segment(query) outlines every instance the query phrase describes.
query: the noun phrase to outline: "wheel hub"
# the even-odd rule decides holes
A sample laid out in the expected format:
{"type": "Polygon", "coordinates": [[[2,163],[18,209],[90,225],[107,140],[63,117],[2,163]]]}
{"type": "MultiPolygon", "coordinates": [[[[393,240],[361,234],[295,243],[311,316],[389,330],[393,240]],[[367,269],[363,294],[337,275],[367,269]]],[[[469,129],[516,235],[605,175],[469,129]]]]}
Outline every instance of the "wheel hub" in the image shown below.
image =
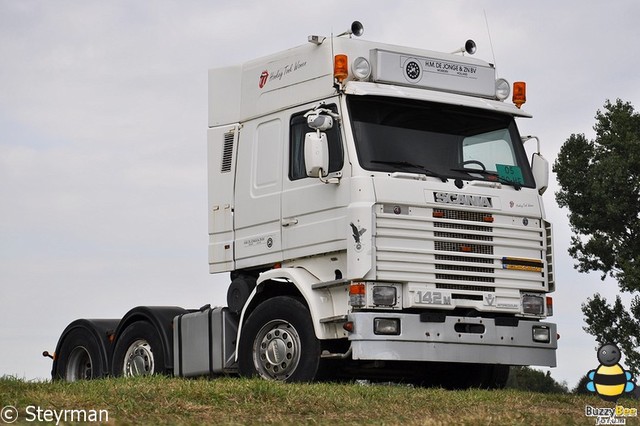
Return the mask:
{"type": "Polygon", "coordinates": [[[65,375],[65,379],[70,382],[81,380],[93,379],[93,365],[91,357],[88,351],[85,347],[79,346],[72,350],[69,356],[68,367],[65,375]]]}
{"type": "Polygon", "coordinates": [[[257,372],[263,377],[268,379],[285,380],[293,373],[299,364],[300,356],[300,339],[297,332],[290,323],[282,320],[275,320],[265,325],[256,336],[254,352],[254,362],[257,372]]]}
{"type": "Polygon", "coordinates": [[[154,373],[154,356],[149,343],[145,340],[137,340],[130,346],[125,355],[125,361],[123,370],[124,376],[137,376],[150,375],[154,373]]]}

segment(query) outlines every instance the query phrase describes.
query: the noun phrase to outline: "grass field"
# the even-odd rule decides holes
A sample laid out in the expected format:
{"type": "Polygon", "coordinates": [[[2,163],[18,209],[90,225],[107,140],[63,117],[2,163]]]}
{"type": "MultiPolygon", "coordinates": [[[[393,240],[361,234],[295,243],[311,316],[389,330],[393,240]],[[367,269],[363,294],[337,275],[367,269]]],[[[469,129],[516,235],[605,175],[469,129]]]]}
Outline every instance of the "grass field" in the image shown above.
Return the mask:
{"type": "MultiPolygon", "coordinates": [[[[71,410],[83,410],[90,418],[102,409],[107,411],[109,424],[353,424],[418,425],[445,424],[468,425],[541,425],[596,424],[596,417],[585,417],[585,406],[613,407],[613,403],[606,403],[595,396],[579,396],[568,394],[542,394],[511,390],[492,391],[478,390],[453,391],[395,385],[331,384],[286,384],[266,381],[234,378],[204,379],[197,380],[159,377],[128,379],[108,379],[70,383],[54,382],[27,382],[12,378],[0,378],[0,408],[10,405],[18,409],[18,423],[37,424],[38,416],[43,420],[48,415],[51,424],[55,424],[67,409],[67,424],[82,414],[71,410]]],[[[618,404],[627,407],[637,407],[637,400],[622,399],[618,404]]],[[[626,418],[628,424],[638,424],[638,418],[626,418]]],[[[102,411],[102,421],[106,419],[102,411]]]]}

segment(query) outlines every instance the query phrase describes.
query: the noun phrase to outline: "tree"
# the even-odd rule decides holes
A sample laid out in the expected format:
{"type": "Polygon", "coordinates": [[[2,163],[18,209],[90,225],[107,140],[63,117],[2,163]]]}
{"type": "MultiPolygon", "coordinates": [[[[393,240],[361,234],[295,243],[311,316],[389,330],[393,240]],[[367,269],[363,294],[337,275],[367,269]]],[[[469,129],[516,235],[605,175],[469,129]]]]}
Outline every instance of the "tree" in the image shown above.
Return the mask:
{"type": "Polygon", "coordinates": [[[602,345],[608,342],[615,342],[625,356],[623,362],[628,368],[634,377],[638,378],[640,371],[640,355],[636,350],[640,341],[640,305],[640,299],[637,295],[631,303],[630,313],[626,311],[619,296],[617,296],[615,301],[611,306],[601,295],[597,294],[581,306],[588,326],[584,329],[590,334],[596,336],[596,340],[602,345]]]}
{"type": "Polygon", "coordinates": [[[593,393],[588,390],[587,387],[587,383],[591,381],[588,376],[587,374],[584,374],[574,388],[571,391],[571,393],[581,395],[593,395],[593,393]]]}
{"type": "Polygon", "coordinates": [[[519,366],[515,366],[511,368],[509,377],[506,384],[506,388],[523,390],[527,391],[545,393],[569,393],[566,383],[560,384],[552,378],[549,371],[545,373],[541,371],[528,367],[519,366]]]}
{"type": "MultiPolygon", "coordinates": [[[[570,255],[578,261],[576,268],[581,272],[599,271],[603,280],[608,276],[615,278],[621,290],[635,293],[640,291],[640,116],[630,103],[617,99],[615,103],[606,100],[603,110],[598,110],[595,117],[596,140],[587,140],[584,134],[572,134],[563,145],[553,166],[560,188],[556,195],[557,204],[570,210],[569,221],[573,233],[569,250],[570,255]]],[[[600,295],[596,294],[581,306],[587,324],[586,331],[595,336],[600,345],[611,341],[618,344],[626,358],[626,364],[634,375],[640,374],[640,355],[635,351],[640,341],[640,298],[636,295],[632,303],[630,312],[626,311],[618,296],[612,306],[600,295]]]]}

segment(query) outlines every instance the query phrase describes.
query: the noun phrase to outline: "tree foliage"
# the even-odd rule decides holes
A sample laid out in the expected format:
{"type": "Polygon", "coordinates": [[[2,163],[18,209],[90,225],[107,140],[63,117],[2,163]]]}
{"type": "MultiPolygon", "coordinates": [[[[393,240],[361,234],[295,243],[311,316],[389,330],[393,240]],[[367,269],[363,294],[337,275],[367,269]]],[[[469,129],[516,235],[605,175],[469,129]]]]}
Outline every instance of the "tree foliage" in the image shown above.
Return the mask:
{"type": "MultiPolygon", "coordinates": [[[[640,343],[640,301],[640,297],[636,296],[631,303],[630,312],[626,310],[619,296],[617,296],[615,302],[611,305],[598,294],[583,304],[582,308],[587,326],[585,330],[594,336],[600,345],[615,342],[625,356],[622,360],[622,364],[626,365],[628,369],[636,379],[640,377],[640,355],[636,350],[640,343]]],[[[593,359],[597,361],[595,350],[593,359]]]]}
{"type": "Polygon", "coordinates": [[[587,383],[592,380],[590,380],[587,373],[581,377],[581,378],[576,385],[571,391],[571,393],[581,395],[592,395],[593,393],[588,390],[587,387],[587,383]]]}
{"type": "Polygon", "coordinates": [[[604,111],[597,111],[595,124],[596,140],[587,140],[584,134],[572,134],[562,147],[553,167],[561,189],[556,194],[556,200],[561,207],[569,207],[569,219],[573,234],[569,253],[578,261],[579,272],[601,271],[603,280],[607,274],[617,279],[621,289],[629,291],[640,291],[640,114],[635,112],[633,106],[618,99],[614,104],[607,101],[604,106],[604,111]]]}
{"type": "MultiPolygon", "coordinates": [[[[622,291],[640,292],[640,116],[630,103],[619,99],[614,103],[606,101],[604,108],[596,112],[594,129],[597,137],[589,141],[584,134],[572,134],[563,145],[553,166],[560,188],[556,195],[557,204],[570,210],[569,221],[573,233],[569,250],[570,255],[578,261],[576,268],[581,272],[597,271],[602,273],[602,280],[607,276],[615,277],[622,291]]],[[[635,351],[640,341],[640,299],[636,296],[631,306],[631,312],[626,311],[619,297],[612,305],[597,294],[581,306],[588,326],[584,329],[595,337],[600,344],[611,342],[618,344],[626,358],[626,363],[634,376],[640,374],[640,355],[635,351]]]]}
{"type": "Polygon", "coordinates": [[[506,384],[506,388],[516,389],[534,392],[547,393],[569,393],[566,383],[560,384],[552,378],[549,371],[545,373],[541,371],[533,369],[529,367],[516,366],[511,368],[510,374],[506,384]]]}

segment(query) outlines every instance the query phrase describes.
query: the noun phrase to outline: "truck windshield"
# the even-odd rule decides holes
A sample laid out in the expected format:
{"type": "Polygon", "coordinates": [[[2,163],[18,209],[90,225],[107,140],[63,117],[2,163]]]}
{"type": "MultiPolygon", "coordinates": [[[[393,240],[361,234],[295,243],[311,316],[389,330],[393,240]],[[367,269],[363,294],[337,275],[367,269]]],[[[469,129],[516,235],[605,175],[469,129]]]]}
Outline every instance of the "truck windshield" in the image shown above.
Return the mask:
{"type": "Polygon", "coordinates": [[[514,119],[508,115],[479,109],[413,100],[367,96],[349,96],[348,103],[357,152],[360,164],[365,170],[388,172],[400,171],[435,176],[442,179],[485,180],[511,184],[516,187],[536,187],[514,119]]]}

